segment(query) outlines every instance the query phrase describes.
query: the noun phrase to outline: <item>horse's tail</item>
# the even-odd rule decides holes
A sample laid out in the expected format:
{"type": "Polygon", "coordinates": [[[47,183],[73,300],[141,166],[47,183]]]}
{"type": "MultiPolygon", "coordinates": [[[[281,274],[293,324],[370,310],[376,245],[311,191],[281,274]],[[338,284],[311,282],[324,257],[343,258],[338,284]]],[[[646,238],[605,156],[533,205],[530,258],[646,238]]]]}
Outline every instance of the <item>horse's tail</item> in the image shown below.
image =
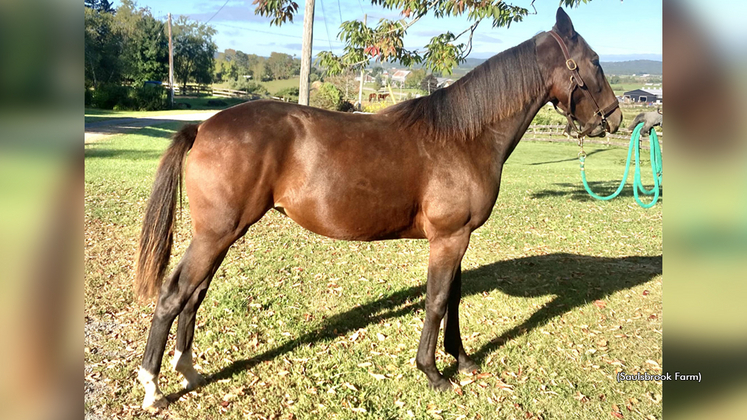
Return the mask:
{"type": "Polygon", "coordinates": [[[142,299],[149,298],[155,296],[160,288],[164,274],[168,266],[173,240],[174,215],[181,185],[183,166],[186,154],[193,146],[198,130],[198,125],[188,124],[176,133],[171,144],[163,156],[158,169],[150,198],[148,202],[140,238],[134,286],[136,295],[142,299]]]}

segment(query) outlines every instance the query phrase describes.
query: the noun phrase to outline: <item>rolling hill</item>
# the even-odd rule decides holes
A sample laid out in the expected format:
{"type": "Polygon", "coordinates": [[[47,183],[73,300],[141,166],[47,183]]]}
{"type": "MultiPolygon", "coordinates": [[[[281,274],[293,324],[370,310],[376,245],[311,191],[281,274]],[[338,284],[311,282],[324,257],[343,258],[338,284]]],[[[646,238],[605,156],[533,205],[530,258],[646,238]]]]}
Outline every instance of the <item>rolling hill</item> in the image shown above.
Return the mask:
{"type": "MultiPolygon", "coordinates": [[[[629,60],[631,61],[600,62],[601,65],[606,75],[640,75],[642,74],[663,75],[663,65],[662,61],[646,60],[629,60]]],[[[488,59],[474,58],[467,58],[465,62],[454,68],[454,76],[462,76],[474,68],[486,61],[488,59]]],[[[386,68],[406,68],[400,64],[384,63],[378,63],[374,65],[380,65],[386,68]]],[[[422,68],[417,65],[412,68],[422,68]]]]}

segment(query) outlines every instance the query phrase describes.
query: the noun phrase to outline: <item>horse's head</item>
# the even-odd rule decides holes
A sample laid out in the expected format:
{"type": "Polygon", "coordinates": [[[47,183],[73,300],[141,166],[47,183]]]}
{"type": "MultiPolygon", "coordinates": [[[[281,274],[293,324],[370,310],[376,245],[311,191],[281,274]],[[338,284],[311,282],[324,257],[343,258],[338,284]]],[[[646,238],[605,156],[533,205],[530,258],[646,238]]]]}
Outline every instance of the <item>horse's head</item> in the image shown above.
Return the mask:
{"type": "Polygon", "coordinates": [[[539,38],[537,46],[540,65],[546,75],[550,84],[550,101],[566,115],[571,123],[579,122],[581,135],[593,137],[603,136],[606,132],[615,133],[622,121],[622,113],[618,105],[618,101],[604,75],[598,56],[575,30],[569,16],[559,7],[556,18],[556,24],[548,35],[539,38]]]}

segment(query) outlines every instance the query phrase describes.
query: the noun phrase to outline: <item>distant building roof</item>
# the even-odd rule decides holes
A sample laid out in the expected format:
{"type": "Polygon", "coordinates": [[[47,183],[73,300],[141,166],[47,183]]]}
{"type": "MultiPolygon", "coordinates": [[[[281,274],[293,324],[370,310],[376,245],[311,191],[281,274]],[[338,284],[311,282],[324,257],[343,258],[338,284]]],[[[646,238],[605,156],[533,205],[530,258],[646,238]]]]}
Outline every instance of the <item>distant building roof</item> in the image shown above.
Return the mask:
{"type": "Polygon", "coordinates": [[[624,92],[624,96],[636,102],[642,101],[651,102],[663,102],[663,89],[648,89],[642,88],[624,92]]]}
{"type": "Polygon", "coordinates": [[[631,94],[635,94],[639,92],[657,96],[658,97],[664,96],[663,95],[663,89],[654,89],[640,88],[642,89],[637,89],[625,92],[624,95],[628,96],[631,94]]]}
{"type": "MultiPolygon", "coordinates": [[[[364,82],[368,83],[374,81],[374,76],[373,78],[370,74],[366,74],[364,80],[364,82]]],[[[360,82],[362,76],[358,75],[356,76],[355,76],[354,80],[360,82]]]]}
{"type": "Polygon", "coordinates": [[[412,71],[402,70],[398,70],[392,75],[391,79],[395,81],[402,82],[404,82],[406,78],[411,72],[412,71]]]}
{"type": "Polygon", "coordinates": [[[440,87],[447,87],[454,83],[453,79],[441,77],[436,77],[437,82],[437,86],[440,87]]]}

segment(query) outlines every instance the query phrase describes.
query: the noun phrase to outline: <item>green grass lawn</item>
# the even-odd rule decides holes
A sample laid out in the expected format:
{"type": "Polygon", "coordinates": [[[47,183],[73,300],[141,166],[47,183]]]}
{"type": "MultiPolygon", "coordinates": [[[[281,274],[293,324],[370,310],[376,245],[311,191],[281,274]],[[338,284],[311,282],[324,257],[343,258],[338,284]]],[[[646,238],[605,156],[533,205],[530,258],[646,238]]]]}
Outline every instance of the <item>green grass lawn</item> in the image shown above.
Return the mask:
{"type": "Polygon", "coordinates": [[[292,78],[283,80],[274,80],[260,83],[273,95],[280,91],[284,89],[293,87],[298,88],[299,84],[299,77],[297,76],[292,78]]]}
{"type": "MultiPolygon", "coordinates": [[[[282,90],[287,88],[292,87],[298,88],[299,84],[299,76],[294,77],[289,79],[275,80],[264,82],[259,82],[271,93],[269,94],[274,95],[278,92],[282,90]]],[[[231,83],[225,82],[221,83],[217,83],[212,85],[216,88],[227,89],[231,89],[230,84],[231,83]]]]}
{"type": "MultiPolygon", "coordinates": [[[[438,345],[437,366],[461,387],[462,394],[432,392],[413,362],[424,317],[424,296],[428,249],[426,241],[404,240],[367,243],[335,241],[308,232],[272,210],[230,249],[198,314],[194,353],[198,369],[211,379],[208,386],[182,396],[168,408],[166,419],[322,418],[349,419],[473,419],[478,418],[607,419],[618,409],[626,419],[661,419],[661,382],[616,382],[617,371],[661,373],[662,305],[662,204],[645,211],[634,203],[630,186],[613,202],[590,200],[581,186],[575,146],[528,142],[520,144],[505,166],[501,193],[489,221],[474,233],[463,263],[462,333],[465,346],[485,372],[479,378],[456,374],[454,362],[438,345]]],[[[159,159],[178,123],[139,130],[138,134],[116,136],[85,146],[85,223],[86,409],[107,418],[149,418],[139,408],[144,393],[136,378],[154,305],[135,303],[131,289],[136,246],[144,209],[159,159]]],[[[587,176],[599,195],[611,192],[622,174],[625,149],[587,147],[587,176]]],[[[182,255],[190,238],[188,199],[178,222],[172,266],[182,255]]],[[[164,393],[179,393],[181,378],[170,370],[174,325],[160,382],[164,393]]]]}

